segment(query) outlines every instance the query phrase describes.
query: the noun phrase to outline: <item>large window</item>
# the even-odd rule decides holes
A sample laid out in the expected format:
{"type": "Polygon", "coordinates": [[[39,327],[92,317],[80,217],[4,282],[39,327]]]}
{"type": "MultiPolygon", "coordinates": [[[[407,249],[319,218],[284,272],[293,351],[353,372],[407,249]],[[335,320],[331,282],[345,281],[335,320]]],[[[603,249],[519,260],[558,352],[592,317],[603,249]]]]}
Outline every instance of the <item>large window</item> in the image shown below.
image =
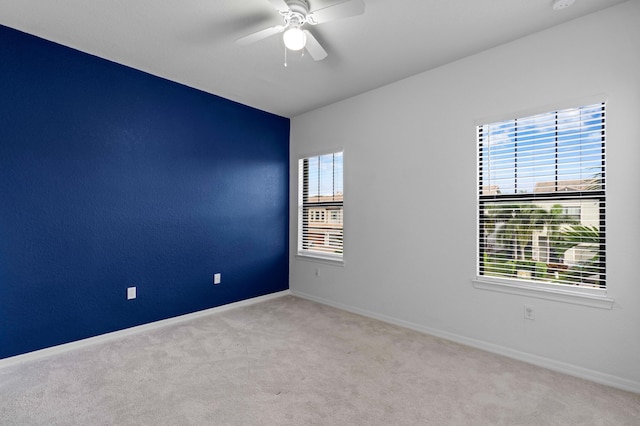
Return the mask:
{"type": "Polygon", "coordinates": [[[478,194],[479,242],[478,276],[512,280],[524,280],[530,283],[553,284],[597,288],[605,288],[606,278],[605,225],[605,104],[602,103],[478,126],[479,182],[478,194]]]}
{"type": "Polygon", "coordinates": [[[343,152],[328,154],[299,159],[299,211],[298,254],[334,260],[341,260],[343,256],[343,152]]]}

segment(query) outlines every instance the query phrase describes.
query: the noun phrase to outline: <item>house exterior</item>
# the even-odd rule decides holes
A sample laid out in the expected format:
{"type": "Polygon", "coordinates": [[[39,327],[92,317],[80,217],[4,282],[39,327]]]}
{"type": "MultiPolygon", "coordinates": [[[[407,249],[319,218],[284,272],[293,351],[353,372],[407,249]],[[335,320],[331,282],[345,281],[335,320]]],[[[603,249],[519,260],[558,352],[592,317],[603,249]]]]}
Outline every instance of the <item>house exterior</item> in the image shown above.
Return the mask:
{"type": "MultiPolygon", "coordinates": [[[[554,256],[552,252],[549,238],[550,230],[546,228],[534,231],[532,238],[532,259],[549,264],[558,262],[568,266],[584,263],[595,255],[598,247],[593,247],[587,243],[576,246],[554,256]]],[[[563,206],[561,215],[567,223],[560,225],[560,230],[567,229],[571,224],[575,224],[588,227],[595,227],[599,229],[601,203],[599,199],[588,200],[571,198],[540,201],[535,204],[549,212],[555,204],[563,206]]],[[[556,182],[538,182],[534,188],[534,193],[565,192],[572,192],[588,190],[598,183],[591,179],[583,179],[581,180],[567,180],[556,182]]]]}
{"type": "Polygon", "coordinates": [[[305,224],[307,227],[305,247],[311,250],[326,253],[342,253],[343,231],[343,193],[338,193],[334,196],[318,196],[310,197],[307,203],[307,212],[305,224]]]}

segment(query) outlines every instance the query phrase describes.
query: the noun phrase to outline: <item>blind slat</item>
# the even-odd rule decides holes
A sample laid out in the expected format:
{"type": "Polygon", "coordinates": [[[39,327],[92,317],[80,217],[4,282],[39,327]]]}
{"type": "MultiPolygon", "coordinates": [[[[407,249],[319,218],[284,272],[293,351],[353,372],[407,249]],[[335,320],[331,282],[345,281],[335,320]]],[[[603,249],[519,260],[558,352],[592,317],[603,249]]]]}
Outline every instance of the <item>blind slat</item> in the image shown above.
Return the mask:
{"type": "Polygon", "coordinates": [[[299,223],[298,248],[299,252],[342,257],[343,251],[343,152],[329,154],[299,159],[299,173],[301,177],[299,196],[299,223]]]}
{"type": "Polygon", "coordinates": [[[606,282],[605,217],[605,145],[605,104],[587,106],[478,126],[479,208],[479,274],[563,284],[604,287],[606,282]]]}

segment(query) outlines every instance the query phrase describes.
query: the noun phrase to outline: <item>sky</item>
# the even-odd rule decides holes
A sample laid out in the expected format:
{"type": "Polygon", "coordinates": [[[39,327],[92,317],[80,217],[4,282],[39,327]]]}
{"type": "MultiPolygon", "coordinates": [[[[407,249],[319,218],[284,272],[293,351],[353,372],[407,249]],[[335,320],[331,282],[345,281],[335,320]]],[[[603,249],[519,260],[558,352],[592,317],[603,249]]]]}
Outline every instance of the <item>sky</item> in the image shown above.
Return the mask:
{"type": "Polygon", "coordinates": [[[532,192],[536,183],[554,181],[557,175],[558,180],[590,179],[602,172],[602,137],[604,112],[601,104],[564,110],[500,122],[481,126],[483,139],[480,153],[483,164],[483,186],[496,185],[502,194],[532,192]]]}
{"type": "Polygon", "coordinates": [[[309,158],[309,197],[317,196],[334,195],[339,193],[343,193],[343,152],[329,154],[309,158]]]}

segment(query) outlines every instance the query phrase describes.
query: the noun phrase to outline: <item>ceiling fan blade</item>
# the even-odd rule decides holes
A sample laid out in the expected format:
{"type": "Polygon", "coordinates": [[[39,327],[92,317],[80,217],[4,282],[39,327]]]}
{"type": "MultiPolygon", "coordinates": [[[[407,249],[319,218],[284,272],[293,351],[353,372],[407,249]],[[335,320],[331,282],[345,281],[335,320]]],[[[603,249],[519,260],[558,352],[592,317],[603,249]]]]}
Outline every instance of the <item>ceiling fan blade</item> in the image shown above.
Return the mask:
{"type": "Polygon", "coordinates": [[[312,33],[307,30],[303,30],[307,37],[307,39],[305,47],[308,52],[312,58],[316,61],[324,60],[328,55],[324,48],[320,44],[317,40],[312,34],[312,33]]]}
{"type": "Polygon", "coordinates": [[[268,0],[276,10],[281,11],[287,11],[289,10],[289,6],[287,4],[284,0],[268,0]]]}
{"type": "Polygon", "coordinates": [[[243,45],[248,45],[268,37],[275,34],[280,33],[284,30],[284,26],[280,25],[264,29],[249,35],[236,40],[236,43],[243,45]]]}
{"type": "Polygon", "coordinates": [[[319,24],[337,19],[359,15],[364,13],[365,9],[365,3],[361,0],[348,0],[340,3],[317,10],[314,11],[307,16],[307,22],[313,25],[319,24]]]}

